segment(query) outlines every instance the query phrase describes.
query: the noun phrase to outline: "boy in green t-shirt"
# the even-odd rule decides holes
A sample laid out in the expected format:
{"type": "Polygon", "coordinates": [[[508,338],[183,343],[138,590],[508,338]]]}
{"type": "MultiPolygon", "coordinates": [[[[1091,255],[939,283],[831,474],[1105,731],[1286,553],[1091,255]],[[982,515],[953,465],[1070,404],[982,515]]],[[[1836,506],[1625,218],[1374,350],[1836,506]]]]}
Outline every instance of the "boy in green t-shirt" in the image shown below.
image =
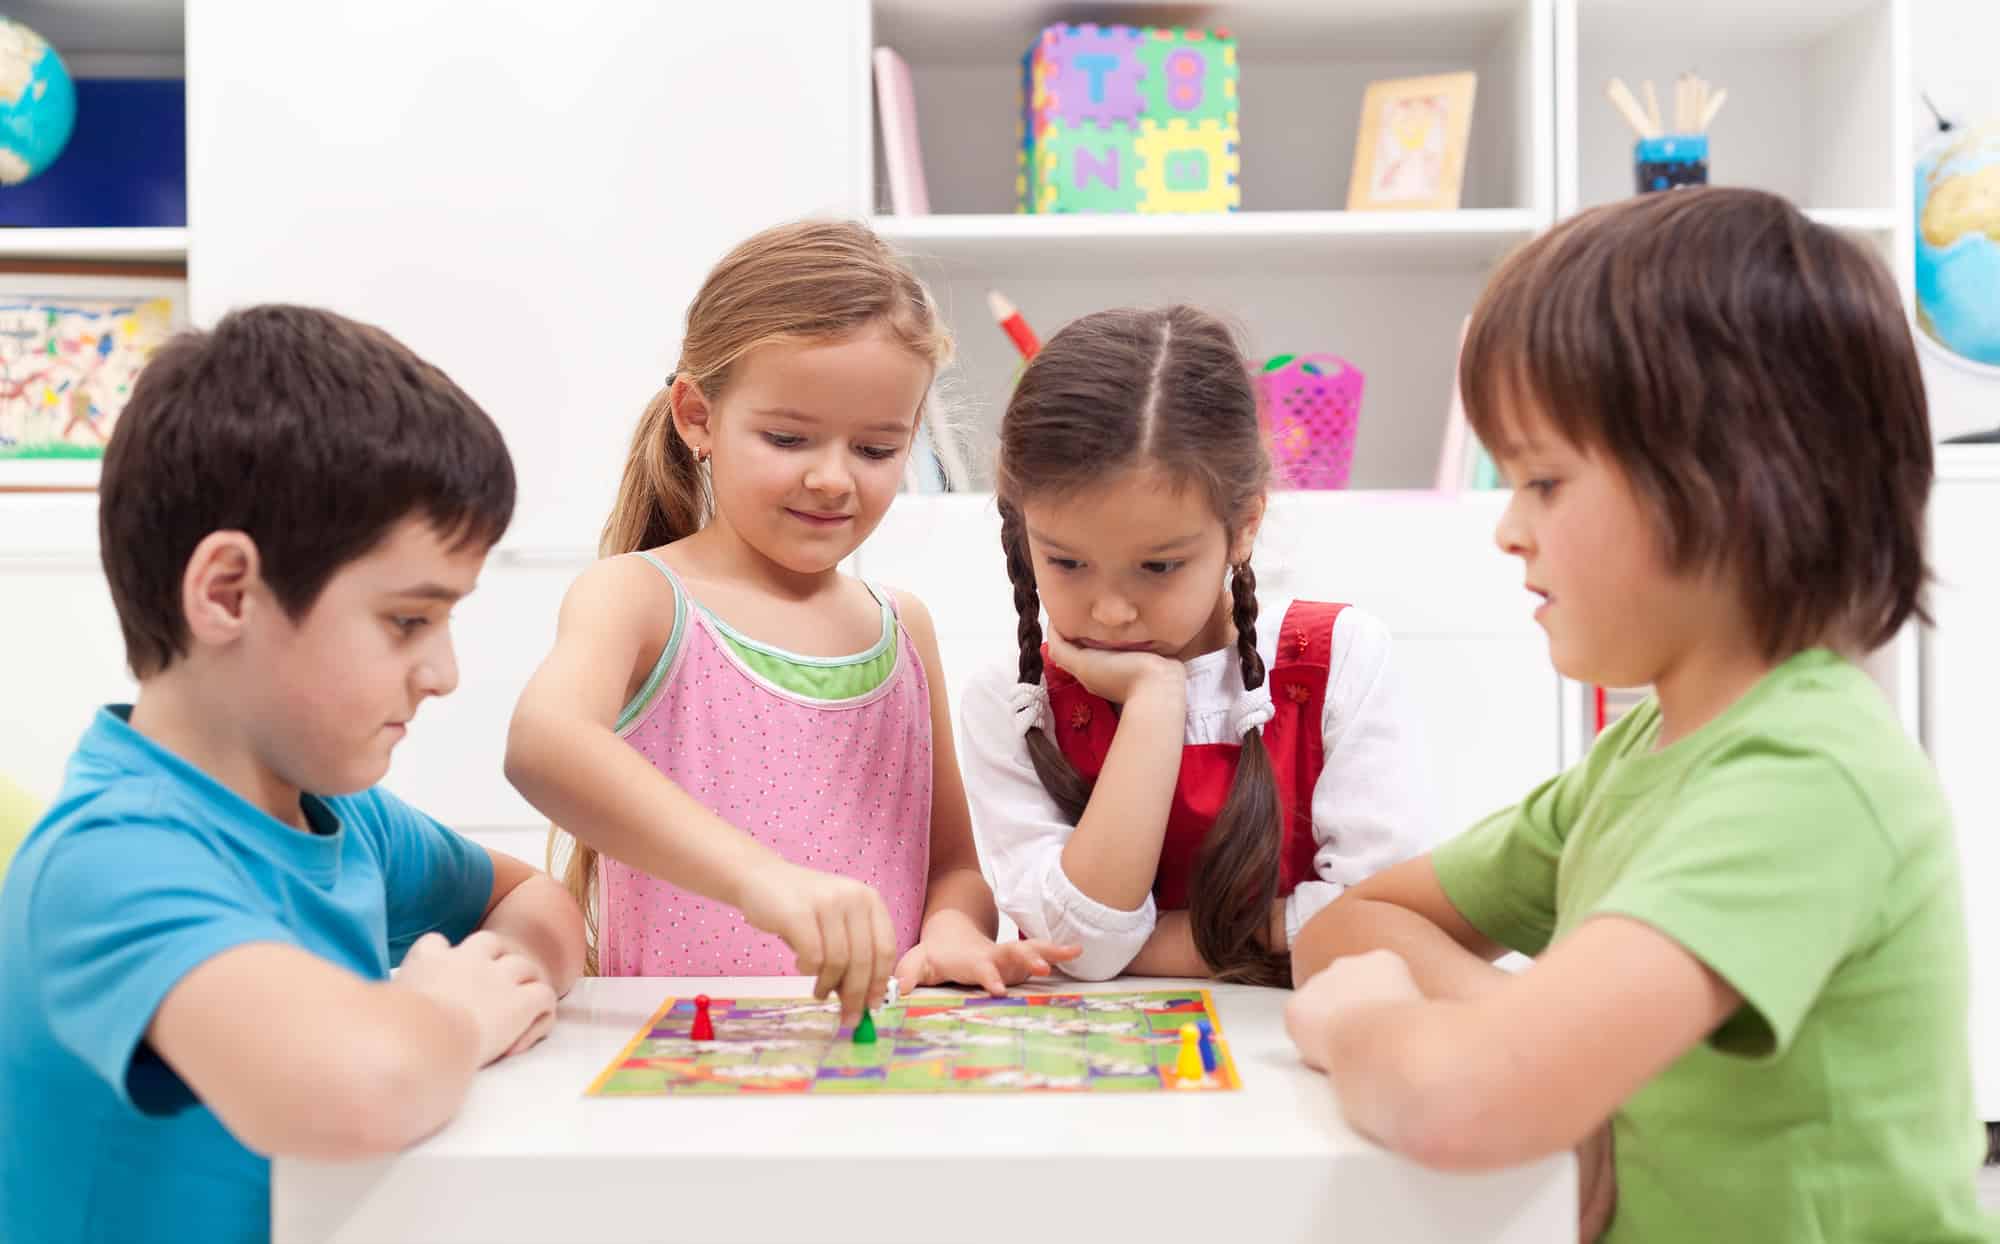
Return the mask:
{"type": "Polygon", "coordinates": [[[1895,285],[1876,258],[1774,195],[1719,187],[1658,194],[1577,215],[1504,263],[1474,310],[1459,369],[1468,418],[1515,488],[1496,539],[1521,561],[1558,671],[1584,683],[1653,687],[1656,695],[1601,736],[1583,762],[1434,852],[1353,886],[1296,939],[1289,1028],[1305,1059],[1328,1072],[1349,1121],[1386,1145],[1433,1166],[1474,1170],[1577,1149],[1583,1238],[1638,1241],[1971,1241],[2000,1237],[1978,1208],[1974,1179],[1984,1140],[1971,1105],[1966,944],[1952,820],[1931,768],[1879,692],[1845,655],[1887,643],[1919,609],[1932,452],[1922,381],[1895,285]],[[1491,966],[1508,949],[1539,957],[1518,975],[1491,966]]]}

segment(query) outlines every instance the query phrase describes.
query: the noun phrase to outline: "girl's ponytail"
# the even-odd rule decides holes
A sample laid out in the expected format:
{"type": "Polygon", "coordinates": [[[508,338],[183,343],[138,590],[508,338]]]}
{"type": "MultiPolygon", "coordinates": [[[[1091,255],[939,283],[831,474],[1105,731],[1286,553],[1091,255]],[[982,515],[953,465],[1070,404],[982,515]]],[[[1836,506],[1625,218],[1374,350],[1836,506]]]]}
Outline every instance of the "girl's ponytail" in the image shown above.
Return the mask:
{"type": "Polygon", "coordinates": [[[673,424],[675,377],[671,377],[649,402],[639,420],[614,504],[600,536],[599,556],[608,557],[660,546],[691,535],[705,524],[712,511],[712,497],[705,472],[673,424]]]}

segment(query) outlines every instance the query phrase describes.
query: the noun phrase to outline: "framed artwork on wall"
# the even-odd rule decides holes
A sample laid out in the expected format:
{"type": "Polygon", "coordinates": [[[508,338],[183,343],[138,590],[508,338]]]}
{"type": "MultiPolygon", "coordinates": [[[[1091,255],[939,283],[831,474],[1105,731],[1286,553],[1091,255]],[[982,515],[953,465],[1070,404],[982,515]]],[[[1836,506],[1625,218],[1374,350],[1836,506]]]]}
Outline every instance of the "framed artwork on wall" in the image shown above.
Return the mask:
{"type": "Polygon", "coordinates": [[[1477,74],[1470,72],[1377,81],[1366,88],[1347,206],[1350,211],[1453,210],[1459,208],[1477,74]]]}
{"type": "Polygon", "coordinates": [[[151,356],[174,332],[186,325],[187,285],[184,270],[163,264],[117,268],[83,265],[41,264],[0,271],[0,491],[89,491],[95,488],[101,461],[137,375],[151,356]]]}

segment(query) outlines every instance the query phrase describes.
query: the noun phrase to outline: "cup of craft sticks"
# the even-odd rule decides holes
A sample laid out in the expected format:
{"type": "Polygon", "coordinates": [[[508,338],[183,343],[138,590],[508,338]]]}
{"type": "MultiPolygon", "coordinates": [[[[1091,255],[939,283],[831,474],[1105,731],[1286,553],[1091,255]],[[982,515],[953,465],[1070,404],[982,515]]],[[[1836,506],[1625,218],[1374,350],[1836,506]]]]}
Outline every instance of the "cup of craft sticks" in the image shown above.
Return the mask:
{"type": "Polygon", "coordinates": [[[1653,82],[1643,81],[1644,105],[1623,81],[1613,77],[1606,86],[1606,96],[1638,136],[1634,151],[1635,184],[1639,194],[1709,182],[1709,128],[1727,99],[1727,90],[1713,90],[1709,82],[1692,73],[1683,73],[1673,86],[1670,116],[1663,114],[1653,82]]]}

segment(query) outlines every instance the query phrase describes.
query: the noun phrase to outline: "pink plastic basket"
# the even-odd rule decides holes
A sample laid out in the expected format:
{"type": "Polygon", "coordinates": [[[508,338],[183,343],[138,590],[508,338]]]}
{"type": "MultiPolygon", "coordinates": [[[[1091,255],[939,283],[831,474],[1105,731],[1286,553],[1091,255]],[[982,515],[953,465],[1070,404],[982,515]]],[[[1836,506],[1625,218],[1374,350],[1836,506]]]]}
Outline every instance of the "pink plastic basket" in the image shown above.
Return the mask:
{"type": "Polygon", "coordinates": [[[1266,364],[1259,378],[1264,423],[1270,441],[1274,467],[1279,485],[1302,489],[1328,490],[1345,488],[1349,481],[1365,375],[1335,354],[1277,355],[1266,364]]]}

